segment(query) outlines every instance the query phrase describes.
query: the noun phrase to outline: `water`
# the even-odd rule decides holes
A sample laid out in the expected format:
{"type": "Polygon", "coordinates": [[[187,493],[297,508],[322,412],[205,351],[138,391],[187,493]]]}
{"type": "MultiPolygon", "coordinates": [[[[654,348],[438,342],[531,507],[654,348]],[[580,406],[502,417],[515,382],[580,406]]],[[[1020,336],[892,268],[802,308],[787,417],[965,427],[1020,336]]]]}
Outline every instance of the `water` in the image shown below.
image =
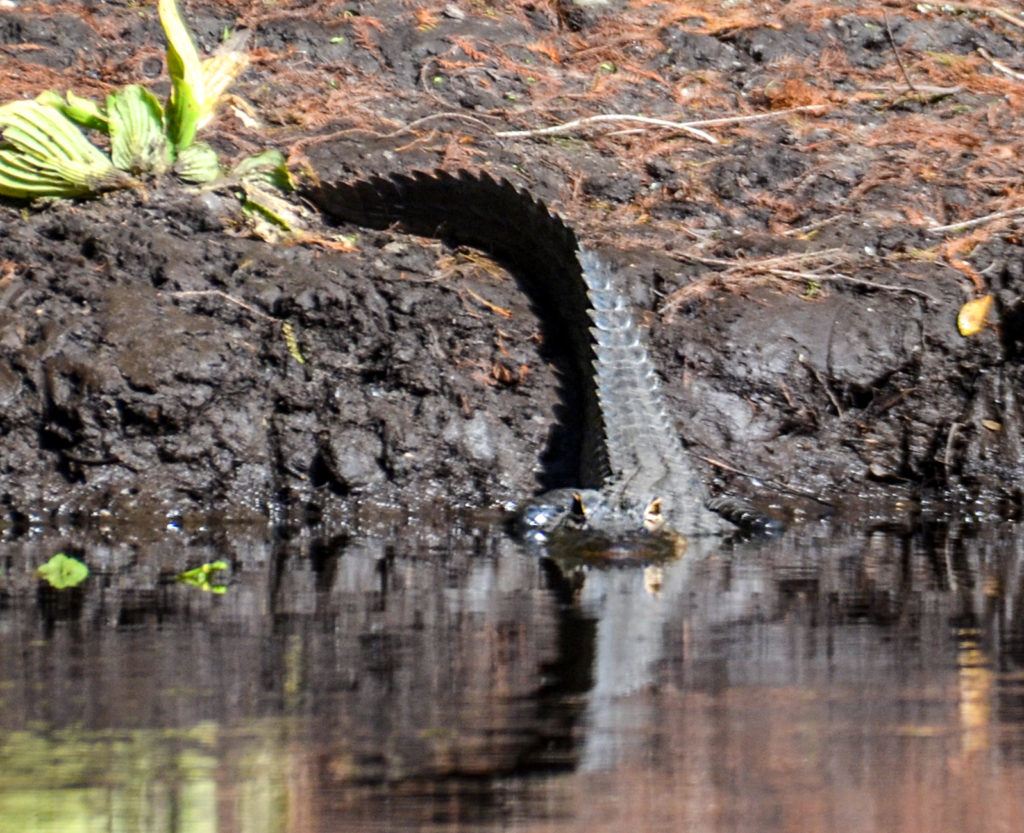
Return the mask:
{"type": "Polygon", "coordinates": [[[195,543],[176,533],[149,541],[113,544],[52,534],[0,545],[0,830],[308,833],[334,831],[984,831],[1020,830],[1024,807],[1024,541],[1015,527],[941,526],[905,533],[804,527],[759,547],[695,549],[661,567],[577,570],[541,560],[495,529],[285,543],[238,531],[195,543]],[[79,556],[93,571],[76,590],[49,591],[32,572],[58,550],[79,556]],[[174,581],[176,573],[220,558],[229,562],[223,596],[174,581]]]}

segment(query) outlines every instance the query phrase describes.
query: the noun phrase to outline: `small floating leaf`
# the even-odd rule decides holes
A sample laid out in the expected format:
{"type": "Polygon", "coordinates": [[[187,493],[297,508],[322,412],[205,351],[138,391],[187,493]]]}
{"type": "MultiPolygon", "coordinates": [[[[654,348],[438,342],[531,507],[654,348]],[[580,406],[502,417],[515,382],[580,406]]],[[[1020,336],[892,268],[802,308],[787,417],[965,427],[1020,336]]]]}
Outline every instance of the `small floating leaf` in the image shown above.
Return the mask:
{"type": "Polygon", "coordinates": [[[976,335],[984,328],[992,303],[992,295],[986,295],[980,298],[972,300],[963,305],[957,317],[957,324],[960,334],[965,337],[976,335]]]}
{"type": "Polygon", "coordinates": [[[47,563],[38,568],[37,575],[46,581],[53,587],[57,589],[63,589],[76,586],[86,579],[89,573],[88,567],[84,563],[62,553],[57,553],[47,563]]]}
{"type": "Polygon", "coordinates": [[[205,563],[199,567],[178,574],[177,580],[182,583],[199,588],[204,591],[216,594],[224,594],[227,589],[226,585],[212,583],[213,573],[229,569],[227,562],[220,560],[210,563],[205,563]]]}

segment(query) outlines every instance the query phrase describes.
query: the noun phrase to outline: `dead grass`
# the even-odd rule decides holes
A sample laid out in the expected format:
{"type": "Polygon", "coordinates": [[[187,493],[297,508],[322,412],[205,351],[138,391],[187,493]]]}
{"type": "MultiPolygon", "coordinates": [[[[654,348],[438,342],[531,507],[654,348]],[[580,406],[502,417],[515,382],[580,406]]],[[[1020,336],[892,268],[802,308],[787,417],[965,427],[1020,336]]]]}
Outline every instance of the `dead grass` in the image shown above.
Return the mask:
{"type": "MultiPolygon", "coordinates": [[[[388,17],[352,13],[338,0],[196,0],[185,4],[186,14],[213,14],[258,32],[282,21],[313,22],[348,39],[364,60],[327,65],[309,59],[301,49],[254,48],[252,72],[238,87],[269,125],[285,129],[298,150],[316,130],[363,131],[368,136],[405,135],[399,149],[431,147],[442,165],[481,164],[504,154],[530,159],[544,127],[616,114],[640,115],[669,122],[724,119],[705,129],[720,145],[703,148],[701,137],[627,124],[583,135],[588,152],[615,159],[623,171],[636,171],[655,159],[671,163],[683,173],[731,156],[731,145],[768,149],[780,141],[800,141],[808,162],[802,175],[749,191],[749,205],[769,212],[770,231],[784,236],[815,220],[804,195],[814,177],[834,177],[845,187],[842,203],[813,209],[871,214],[895,191],[903,194],[899,204],[882,207],[900,213],[907,224],[933,227],[987,217],[1006,226],[1024,202],[1018,167],[1024,151],[1019,115],[1024,106],[1024,83],[1012,59],[1001,62],[980,50],[943,51],[919,32],[892,38],[873,65],[854,65],[846,44],[826,37],[824,48],[779,57],[740,80],[724,68],[688,66],[682,58],[662,67],[667,33],[680,29],[734,46],[741,35],[758,30],[828,33],[827,22],[859,16],[875,27],[903,20],[928,22],[935,27],[964,26],[1024,43],[1024,21],[995,0],[927,7],[887,2],[822,3],[811,0],[742,0],[730,3],[633,0],[620,13],[600,16],[581,32],[568,30],[558,3],[474,2],[460,5],[461,13],[482,24],[442,37],[449,46],[425,59],[417,86],[391,72],[382,44],[396,31],[444,32],[451,13],[444,1],[387,3],[388,17]],[[478,91],[493,105],[470,112],[459,101],[460,90],[478,91]],[[758,123],[736,118],[801,108],[818,108],[758,123]],[[845,166],[860,172],[855,182],[829,172],[845,166]],[[967,199],[949,200],[950,190],[962,191],[967,199]]],[[[52,87],[98,98],[111,86],[144,79],[143,70],[163,54],[160,44],[122,42],[119,49],[82,52],[67,70],[43,58],[60,52],[50,43],[1,44],[0,99],[21,98],[52,87]]],[[[628,205],[611,205],[607,211],[633,223],[670,214],[679,200],[695,200],[740,221],[746,206],[726,204],[697,177],[655,196],[639,190],[628,205]]],[[[18,13],[77,16],[104,44],[118,40],[127,9],[69,3],[21,5],[18,13]]],[[[565,173],[565,211],[581,215],[589,211],[572,150],[546,154],[546,164],[565,173]]],[[[263,141],[226,117],[220,136],[237,135],[240,144],[263,141]]],[[[965,263],[961,250],[947,262],[965,263]]]]}

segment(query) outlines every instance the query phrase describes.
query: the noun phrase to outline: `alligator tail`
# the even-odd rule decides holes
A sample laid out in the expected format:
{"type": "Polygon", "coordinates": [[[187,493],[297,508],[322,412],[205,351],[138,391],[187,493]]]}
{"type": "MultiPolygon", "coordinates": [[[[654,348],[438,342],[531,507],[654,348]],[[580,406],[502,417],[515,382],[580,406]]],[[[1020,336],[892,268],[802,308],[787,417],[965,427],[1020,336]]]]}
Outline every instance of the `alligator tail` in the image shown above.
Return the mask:
{"type": "Polygon", "coordinates": [[[331,218],[381,230],[394,225],[407,232],[481,249],[499,260],[515,274],[550,332],[567,333],[579,373],[582,393],[580,479],[574,486],[603,488],[613,503],[620,507],[661,498],[674,527],[689,534],[718,534],[734,523],[743,527],[758,526],[754,511],[735,503],[717,502],[709,507],[706,489],[694,465],[681,446],[675,427],[663,404],[656,372],[614,271],[597,254],[579,245],[575,233],[540,201],[505,180],[498,181],[483,173],[437,171],[319,184],[305,188],[303,195],[331,218]]]}
{"type": "Polygon", "coordinates": [[[504,180],[499,181],[484,173],[434,171],[430,173],[419,171],[406,175],[374,176],[363,180],[327,182],[306,187],[302,194],[331,219],[381,230],[394,226],[406,232],[477,248],[491,255],[517,277],[542,321],[553,334],[567,335],[577,368],[582,399],[582,433],[579,486],[600,486],[609,473],[607,445],[594,376],[594,351],[587,289],[579,259],[579,244],[574,232],[541,201],[504,180]]]}

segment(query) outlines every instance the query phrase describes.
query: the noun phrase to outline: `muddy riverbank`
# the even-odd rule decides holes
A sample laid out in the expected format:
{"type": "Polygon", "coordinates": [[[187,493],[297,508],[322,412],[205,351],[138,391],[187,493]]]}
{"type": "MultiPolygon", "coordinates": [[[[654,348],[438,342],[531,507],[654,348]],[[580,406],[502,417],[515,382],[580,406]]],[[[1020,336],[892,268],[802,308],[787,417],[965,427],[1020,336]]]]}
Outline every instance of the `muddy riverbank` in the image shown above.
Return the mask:
{"type": "MultiPolygon", "coordinates": [[[[410,4],[389,0],[373,3],[282,3],[271,12],[245,3],[187,3],[186,17],[206,50],[227,30],[248,27],[254,62],[235,88],[259,117],[246,124],[228,107],[210,137],[229,156],[273,145],[289,153],[294,170],[333,179],[378,171],[470,167],[507,177],[548,202],[627,273],[633,301],[646,324],[680,433],[714,485],[813,513],[863,497],[897,514],[923,494],[1013,516],[1020,506],[1022,283],[1019,236],[1013,215],[946,232],[942,226],[1013,208],[1019,178],[1021,83],[999,67],[1018,56],[1024,30],[999,16],[794,3],[679,13],[673,4],[410,4]],[[668,120],[733,119],[700,135],[635,123],[594,123],[554,136],[503,136],[598,114],[642,114],[668,120]],[[957,333],[956,314],[965,300],[992,293],[992,325],[969,339],[957,333]]],[[[158,184],[90,202],[0,207],[0,500],[8,520],[108,513],[118,518],[208,515],[243,518],[346,516],[357,506],[492,508],[572,478],[563,449],[573,429],[572,403],[559,400],[559,358],[540,340],[537,316],[509,276],[478,254],[391,232],[356,230],[356,250],[264,242],[248,234],[234,195],[158,184]]],[[[153,6],[40,3],[0,11],[5,98],[56,88],[94,94],[105,84],[160,80],[162,44],[153,6]]]]}

